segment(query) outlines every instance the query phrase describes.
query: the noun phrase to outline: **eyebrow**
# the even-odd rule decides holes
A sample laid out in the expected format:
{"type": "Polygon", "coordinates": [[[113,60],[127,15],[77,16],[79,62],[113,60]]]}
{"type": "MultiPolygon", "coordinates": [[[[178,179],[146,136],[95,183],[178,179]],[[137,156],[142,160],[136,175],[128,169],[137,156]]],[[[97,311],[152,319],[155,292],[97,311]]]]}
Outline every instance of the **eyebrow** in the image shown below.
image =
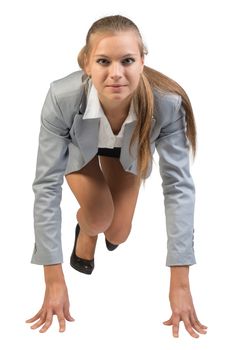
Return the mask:
{"type": "MultiPolygon", "coordinates": [[[[130,56],[137,56],[137,54],[135,53],[129,53],[125,55],[120,58],[124,58],[130,56]]],[[[98,54],[94,56],[96,57],[101,56],[102,57],[109,58],[107,55],[103,54],[98,54]]]]}

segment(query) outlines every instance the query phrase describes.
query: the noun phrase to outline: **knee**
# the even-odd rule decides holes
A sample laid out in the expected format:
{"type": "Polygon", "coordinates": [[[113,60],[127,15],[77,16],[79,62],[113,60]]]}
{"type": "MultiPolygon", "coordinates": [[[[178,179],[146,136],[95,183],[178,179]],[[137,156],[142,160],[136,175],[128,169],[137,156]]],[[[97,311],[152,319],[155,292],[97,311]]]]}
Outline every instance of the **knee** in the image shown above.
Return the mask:
{"type": "Polygon", "coordinates": [[[99,233],[103,232],[108,229],[109,225],[110,226],[114,216],[114,207],[110,205],[111,206],[107,206],[104,208],[98,207],[95,209],[86,213],[85,211],[84,216],[86,223],[86,225],[91,235],[97,235],[97,233],[99,233]]]}
{"type": "Polygon", "coordinates": [[[110,242],[114,244],[121,244],[125,242],[127,240],[130,233],[131,232],[132,224],[125,224],[120,226],[116,225],[114,226],[109,228],[109,230],[107,229],[105,233],[107,240],[109,237],[110,242]]]}

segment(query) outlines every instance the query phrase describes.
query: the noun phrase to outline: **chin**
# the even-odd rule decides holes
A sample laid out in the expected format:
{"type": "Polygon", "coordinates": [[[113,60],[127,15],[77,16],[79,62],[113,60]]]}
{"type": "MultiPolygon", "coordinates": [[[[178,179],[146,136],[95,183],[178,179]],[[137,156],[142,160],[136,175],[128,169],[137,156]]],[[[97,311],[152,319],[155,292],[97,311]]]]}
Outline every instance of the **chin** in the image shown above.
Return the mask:
{"type": "Polygon", "coordinates": [[[128,98],[129,98],[130,95],[128,94],[129,95],[125,95],[117,93],[114,93],[105,97],[111,100],[124,100],[128,98]]]}

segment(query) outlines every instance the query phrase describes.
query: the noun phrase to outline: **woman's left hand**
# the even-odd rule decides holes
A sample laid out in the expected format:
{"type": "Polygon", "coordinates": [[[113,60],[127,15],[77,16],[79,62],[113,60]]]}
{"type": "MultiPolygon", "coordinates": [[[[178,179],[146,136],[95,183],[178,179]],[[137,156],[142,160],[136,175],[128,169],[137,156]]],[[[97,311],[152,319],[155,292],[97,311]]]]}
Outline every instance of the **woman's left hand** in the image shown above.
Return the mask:
{"type": "Polygon", "coordinates": [[[165,325],[172,326],[172,332],[174,337],[179,337],[179,324],[181,320],[183,321],[186,329],[192,337],[199,338],[199,335],[193,330],[195,330],[199,333],[204,334],[208,333],[206,332],[207,327],[201,324],[198,319],[195,310],[193,303],[192,297],[190,292],[190,288],[188,287],[175,286],[170,288],[169,298],[172,311],[172,315],[170,319],[162,323],[165,325]]]}

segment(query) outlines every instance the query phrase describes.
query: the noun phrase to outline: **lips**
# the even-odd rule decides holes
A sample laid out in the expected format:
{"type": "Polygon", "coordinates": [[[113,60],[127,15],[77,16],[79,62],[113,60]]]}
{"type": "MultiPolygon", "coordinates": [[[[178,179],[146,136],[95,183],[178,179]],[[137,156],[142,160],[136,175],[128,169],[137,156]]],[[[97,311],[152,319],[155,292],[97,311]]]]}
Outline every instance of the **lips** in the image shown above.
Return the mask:
{"type": "Polygon", "coordinates": [[[111,85],[107,85],[107,87],[109,87],[118,88],[126,86],[127,85],[117,84],[113,84],[111,85]]]}

